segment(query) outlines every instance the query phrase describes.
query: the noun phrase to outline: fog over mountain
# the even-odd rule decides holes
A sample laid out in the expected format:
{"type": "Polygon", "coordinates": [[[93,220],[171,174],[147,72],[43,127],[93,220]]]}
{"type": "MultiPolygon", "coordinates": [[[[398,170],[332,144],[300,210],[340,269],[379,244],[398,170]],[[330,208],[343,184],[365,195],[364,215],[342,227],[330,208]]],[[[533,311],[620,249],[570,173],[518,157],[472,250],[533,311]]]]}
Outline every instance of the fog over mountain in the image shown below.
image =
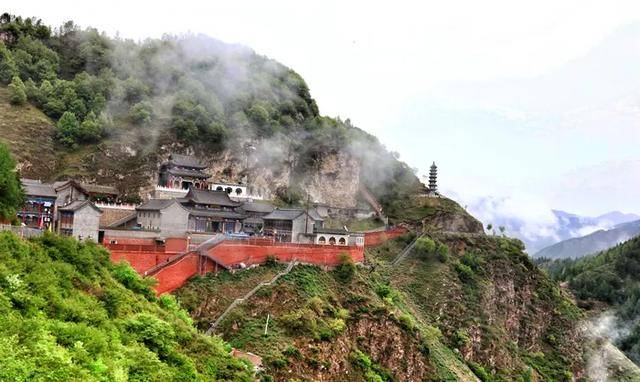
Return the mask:
{"type": "Polygon", "coordinates": [[[597,216],[583,216],[560,210],[548,209],[545,204],[534,198],[523,200],[519,198],[489,198],[476,198],[466,206],[468,211],[479,218],[485,225],[491,224],[496,234],[500,234],[500,227],[504,227],[504,234],[522,240],[525,244],[528,253],[532,255],[544,248],[568,239],[581,237],[602,230],[606,231],[624,223],[640,220],[640,215],[615,211],[608,212],[597,216]]]}

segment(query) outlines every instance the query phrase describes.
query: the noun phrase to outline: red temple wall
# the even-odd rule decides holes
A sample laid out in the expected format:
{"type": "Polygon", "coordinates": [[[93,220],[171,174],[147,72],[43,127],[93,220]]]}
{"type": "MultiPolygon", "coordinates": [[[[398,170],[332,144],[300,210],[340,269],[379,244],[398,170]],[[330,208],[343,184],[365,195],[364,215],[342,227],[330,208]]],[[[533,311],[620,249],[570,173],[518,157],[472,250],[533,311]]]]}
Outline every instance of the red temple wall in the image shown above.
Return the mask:
{"type": "Polygon", "coordinates": [[[396,238],[408,232],[407,228],[401,227],[396,227],[388,231],[383,231],[365,232],[365,246],[375,246],[383,243],[388,240],[396,238]]]}

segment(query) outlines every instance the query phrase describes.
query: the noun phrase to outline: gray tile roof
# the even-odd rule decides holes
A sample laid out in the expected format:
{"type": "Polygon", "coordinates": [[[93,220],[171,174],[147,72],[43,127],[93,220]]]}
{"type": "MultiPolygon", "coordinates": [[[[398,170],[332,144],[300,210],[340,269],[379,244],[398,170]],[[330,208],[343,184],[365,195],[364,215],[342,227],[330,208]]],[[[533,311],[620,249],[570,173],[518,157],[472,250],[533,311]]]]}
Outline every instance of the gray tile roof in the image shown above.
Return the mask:
{"type": "Polygon", "coordinates": [[[304,213],[304,211],[300,209],[276,209],[262,218],[265,220],[294,220],[304,213]]]}
{"type": "Polygon", "coordinates": [[[175,202],[175,199],[151,199],[136,208],[136,210],[149,211],[158,211],[163,209],[169,206],[175,202]]]}
{"type": "MultiPolygon", "coordinates": [[[[282,209],[276,208],[270,213],[262,217],[265,220],[294,220],[306,212],[301,208],[294,208],[282,209]]],[[[310,208],[308,214],[311,219],[315,221],[324,221],[318,214],[315,210],[310,208]]]]}
{"type": "Polygon", "coordinates": [[[80,187],[81,187],[86,191],[90,193],[115,195],[119,194],[118,190],[115,187],[95,184],[85,183],[80,183],[80,187]]]}
{"type": "Polygon", "coordinates": [[[172,153],[169,158],[169,163],[177,166],[184,167],[190,167],[192,168],[203,169],[207,167],[201,163],[193,156],[184,155],[172,153]]]}
{"type": "Polygon", "coordinates": [[[23,178],[21,182],[26,195],[29,196],[38,196],[43,197],[56,198],[56,194],[54,186],[52,184],[44,183],[38,180],[27,179],[23,178]]]}
{"type": "Polygon", "coordinates": [[[200,171],[188,169],[183,169],[173,168],[168,171],[168,172],[173,175],[180,176],[195,177],[200,178],[208,178],[211,176],[200,171]]]}
{"type": "Polygon", "coordinates": [[[230,211],[216,211],[200,209],[188,209],[191,215],[195,216],[204,217],[214,217],[240,220],[245,218],[246,216],[242,214],[236,212],[230,211]]]}
{"type": "Polygon", "coordinates": [[[53,183],[54,190],[58,190],[64,188],[68,185],[74,186],[84,193],[89,193],[111,195],[118,195],[118,190],[114,187],[95,184],[77,182],[73,180],[68,180],[66,181],[58,181],[53,183]]]}
{"type": "Polygon", "coordinates": [[[252,212],[265,213],[269,213],[273,211],[275,207],[272,205],[267,203],[251,202],[244,202],[242,205],[242,209],[245,211],[252,212]]]}
{"type": "Polygon", "coordinates": [[[98,212],[102,213],[103,212],[90,201],[88,200],[75,200],[68,204],[59,208],[60,211],[71,211],[75,212],[88,205],[98,212]]]}
{"type": "Polygon", "coordinates": [[[241,203],[232,201],[229,196],[225,191],[199,190],[200,189],[191,188],[185,198],[192,201],[197,204],[217,205],[224,206],[233,207],[237,207],[241,205],[241,203]]]}

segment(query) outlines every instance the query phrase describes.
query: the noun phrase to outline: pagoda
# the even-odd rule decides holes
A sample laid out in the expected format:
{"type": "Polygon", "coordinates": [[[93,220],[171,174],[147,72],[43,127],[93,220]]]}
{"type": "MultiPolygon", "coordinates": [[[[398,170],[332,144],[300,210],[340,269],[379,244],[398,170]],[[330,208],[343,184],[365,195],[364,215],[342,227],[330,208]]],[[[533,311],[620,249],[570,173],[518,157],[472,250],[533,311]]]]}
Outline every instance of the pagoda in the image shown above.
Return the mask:
{"type": "Polygon", "coordinates": [[[429,186],[428,188],[430,193],[436,194],[437,192],[437,167],[435,163],[436,162],[433,162],[430,168],[429,177],[429,186]]]}

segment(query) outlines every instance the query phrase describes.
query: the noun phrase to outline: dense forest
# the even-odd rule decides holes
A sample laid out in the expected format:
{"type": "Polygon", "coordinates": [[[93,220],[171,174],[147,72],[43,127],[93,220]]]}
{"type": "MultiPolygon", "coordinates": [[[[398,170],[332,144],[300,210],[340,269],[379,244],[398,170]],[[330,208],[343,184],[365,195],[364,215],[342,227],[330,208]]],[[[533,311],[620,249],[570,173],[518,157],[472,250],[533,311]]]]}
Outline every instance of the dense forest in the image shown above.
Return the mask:
{"type": "Polygon", "coordinates": [[[272,140],[274,149],[285,141],[287,151],[296,155],[293,172],[301,177],[319,165],[329,153],[345,152],[358,159],[361,165],[360,177],[384,203],[419,186],[412,169],[397,159],[397,155],[386,150],[376,138],[353,126],[350,121],[321,116],[305,81],[292,70],[243,46],[227,44],[203,35],[165,36],[161,39],[148,39],[141,42],[111,37],[92,28],[81,28],[70,20],[54,30],[37,19],[3,14],[0,18],[0,82],[9,86],[11,104],[19,105],[28,102],[40,109],[57,124],[55,137],[59,150],[74,151],[88,145],[97,145],[108,140],[125,140],[125,134],[138,131],[142,137],[135,147],[135,151],[157,151],[156,136],[170,134],[171,140],[210,154],[232,147],[238,152],[249,142],[272,140]]]}
{"type": "Polygon", "coordinates": [[[637,322],[637,318],[640,313],[640,237],[637,237],[603,252],[576,260],[569,259],[552,261],[538,260],[542,265],[549,270],[550,275],[556,280],[568,282],[569,286],[584,307],[600,309],[614,309],[617,320],[618,330],[622,335],[617,344],[634,362],[640,363],[640,326],[637,322]]]}

